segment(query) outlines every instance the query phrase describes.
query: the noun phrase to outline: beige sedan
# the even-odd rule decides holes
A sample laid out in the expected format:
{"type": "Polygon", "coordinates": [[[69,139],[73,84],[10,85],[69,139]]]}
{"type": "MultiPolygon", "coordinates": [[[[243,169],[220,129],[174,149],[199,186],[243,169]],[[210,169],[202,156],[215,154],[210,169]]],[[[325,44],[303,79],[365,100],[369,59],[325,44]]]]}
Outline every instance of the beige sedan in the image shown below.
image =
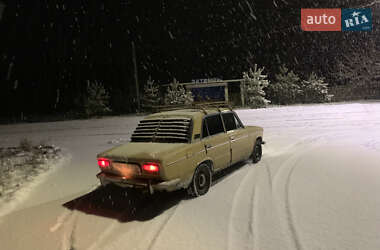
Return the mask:
{"type": "Polygon", "coordinates": [[[152,193],[156,190],[162,190],[171,191],[181,189],[187,189],[192,196],[199,196],[207,193],[211,185],[213,174],[238,162],[251,158],[254,163],[260,161],[262,153],[263,135],[263,128],[255,126],[244,126],[235,112],[229,109],[184,109],[153,114],[140,121],[131,138],[131,142],[124,145],[117,146],[97,155],[98,162],[101,172],[97,175],[102,185],[114,184],[123,187],[142,188],[147,189],[152,193]]]}

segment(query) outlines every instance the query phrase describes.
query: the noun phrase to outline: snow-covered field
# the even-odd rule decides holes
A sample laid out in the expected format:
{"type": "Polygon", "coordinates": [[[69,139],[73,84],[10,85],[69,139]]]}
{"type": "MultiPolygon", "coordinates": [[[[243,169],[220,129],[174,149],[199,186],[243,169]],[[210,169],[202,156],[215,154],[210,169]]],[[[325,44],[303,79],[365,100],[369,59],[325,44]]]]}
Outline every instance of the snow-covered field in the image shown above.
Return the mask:
{"type": "Polygon", "coordinates": [[[183,193],[159,194],[150,198],[137,196],[132,192],[125,193],[122,189],[97,190],[97,169],[95,155],[102,150],[127,141],[141,117],[134,116],[87,120],[0,126],[0,146],[13,146],[26,137],[37,142],[42,140],[61,147],[71,156],[66,163],[49,172],[30,188],[19,192],[20,199],[12,205],[12,209],[0,211],[0,248],[5,250],[30,249],[176,249],[229,249],[380,249],[380,102],[363,102],[357,103],[318,105],[305,105],[254,110],[237,110],[244,124],[263,126],[266,144],[262,161],[255,165],[248,163],[235,166],[224,175],[220,175],[207,195],[194,199],[188,199],[183,193]]]}

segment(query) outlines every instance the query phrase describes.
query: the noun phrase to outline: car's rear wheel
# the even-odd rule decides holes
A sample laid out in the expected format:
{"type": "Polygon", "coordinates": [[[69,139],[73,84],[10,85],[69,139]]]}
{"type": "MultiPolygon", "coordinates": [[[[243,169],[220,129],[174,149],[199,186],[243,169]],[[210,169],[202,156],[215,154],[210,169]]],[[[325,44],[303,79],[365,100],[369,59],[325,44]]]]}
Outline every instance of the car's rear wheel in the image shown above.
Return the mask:
{"type": "Polygon", "coordinates": [[[252,154],[252,162],[255,163],[259,162],[261,160],[262,154],[262,141],[261,139],[257,139],[254,145],[254,146],[252,154]]]}
{"type": "Polygon", "coordinates": [[[207,193],[211,185],[212,181],[212,174],[210,168],[207,164],[203,163],[196,168],[196,169],[194,173],[192,181],[189,186],[188,188],[188,192],[190,196],[197,197],[203,195],[207,193]]]}

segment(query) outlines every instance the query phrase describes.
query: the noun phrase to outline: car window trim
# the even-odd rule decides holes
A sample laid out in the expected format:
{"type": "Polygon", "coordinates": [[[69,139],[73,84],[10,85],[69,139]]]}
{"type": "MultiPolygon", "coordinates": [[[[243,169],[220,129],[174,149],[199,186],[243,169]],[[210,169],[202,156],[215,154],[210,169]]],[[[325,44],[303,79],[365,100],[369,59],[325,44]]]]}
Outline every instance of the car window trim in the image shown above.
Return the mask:
{"type": "Polygon", "coordinates": [[[207,125],[206,118],[208,116],[204,116],[202,120],[201,131],[201,139],[209,137],[210,135],[208,128],[208,123],[207,125]],[[206,127],[208,135],[209,136],[205,137],[203,131],[204,133],[203,128],[203,126],[205,123],[206,127]]]}

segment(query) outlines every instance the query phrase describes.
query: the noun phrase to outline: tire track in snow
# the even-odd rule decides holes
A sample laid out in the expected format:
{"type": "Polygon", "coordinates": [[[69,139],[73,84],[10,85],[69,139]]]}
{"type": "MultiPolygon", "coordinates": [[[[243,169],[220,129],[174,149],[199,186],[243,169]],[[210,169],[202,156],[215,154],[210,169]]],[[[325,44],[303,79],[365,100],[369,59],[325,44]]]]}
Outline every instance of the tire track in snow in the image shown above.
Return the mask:
{"type": "Polygon", "coordinates": [[[253,165],[248,167],[250,167],[247,174],[243,178],[243,179],[236,190],[233,198],[231,211],[229,217],[227,245],[227,250],[242,249],[240,245],[243,240],[245,243],[243,248],[247,249],[251,249],[254,244],[255,231],[254,228],[254,215],[255,203],[254,205],[255,197],[255,186],[256,182],[252,180],[252,176],[257,172],[253,165]],[[247,197],[244,193],[248,189],[249,207],[245,206],[247,197]],[[247,223],[246,218],[249,218],[247,223]]]}
{"type": "Polygon", "coordinates": [[[56,223],[52,226],[50,228],[50,232],[54,233],[56,231],[64,224],[68,217],[72,215],[73,211],[67,210],[65,210],[62,214],[57,217],[56,223]]]}
{"type": "Polygon", "coordinates": [[[61,250],[69,250],[74,249],[73,244],[74,246],[74,233],[76,225],[77,217],[77,213],[74,211],[66,211],[66,210],[58,216],[56,220],[56,223],[49,228],[49,232],[53,233],[57,232],[59,229],[63,228],[62,236],[61,241],[61,250]]]}
{"type": "Polygon", "coordinates": [[[259,214],[258,197],[257,193],[258,193],[256,185],[253,192],[253,196],[251,200],[251,207],[250,205],[251,214],[250,218],[253,218],[249,221],[249,225],[252,231],[253,238],[251,239],[252,247],[249,249],[257,249],[256,247],[258,244],[259,240],[258,233],[253,233],[255,232],[259,232],[258,228],[258,224],[255,218],[259,218],[259,214]]]}
{"type": "Polygon", "coordinates": [[[300,250],[303,249],[300,242],[298,233],[297,232],[295,226],[295,222],[294,217],[292,213],[290,204],[289,195],[290,197],[289,193],[291,177],[294,171],[297,166],[298,160],[297,161],[291,168],[289,172],[286,180],[285,189],[285,207],[288,219],[288,222],[289,228],[293,237],[296,249],[300,250]]]}
{"type": "Polygon", "coordinates": [[[280,167],[279,172],[278,170],[274,179],[274,195],[276,200],[275,205],[279,214],[280,222],[282,223],[287,235],[289,236],[290,242],[293,242],[293,246],[290,248],[294,249],[301,250],[302,248],[296,228],[292,212],[291,213],[290,198],[289,200],[290,194],[289,190],[290,188],[291,174],[292,174],[298,161],[299,161],[301,154],[297,154],[288,158],[280,167]]]}
{"type": "Polygon", "coordinates": [[[181,202],[173,208],[170,213],[164,220],[159,227],[152,239],[152,240],[147,249],[150,250],[152,250],[159,238],[162,233],[167,225],[168,225],[169,221],[172,219],[176,212],[181,202]]]}
{"type": "MultiPolygon", "coordinates": [[[[266,144],[265,145],[266,149],[264,154],[265,154],[266,157],[274,157],[281,156],[290,152],[294,152],[296,148],[297,148],[305,143],[313,142],[316,139],[320,137],[321,136],[310,135],[312,136],[307,136],[300,139],[296,138],[296,140],[294,143],[290,143],[284,147],[279,150],[271,150],[271,147],[270,143],[266,144]]],[[[293,138],[289,138],[289,140],[294,140],[293,138]]]]}
{"type": "MultiPolygon", "coordinates": [[[[61,242],[61,249],[64,250],[72,250],[76,248],[74,247],[75,241],[75,234],[79,213],[74,209],[72,210],[66,210],[60,214],[57,218],[56,223],[49,228],[50,232],[53,233],[60,229],[61,228],[63,228],[63,234],[61,242]]],[[[77,207],[80,204],[76,204],[77,207]]]]}
{"type": "Polygon", "coordinates": [[[91,246],[86,249],[90,250],[93,250],[99,248],[99,245],[103,242],[113,233],[118,226],[120,224],[116,221],[113,221],[106,229],[102,231],[102,232],[98,237],[98,239],[94,241],[92,245],[89,245],[91,246]]]}
{"type": "Polygon", "coordinates": [[[271,192],[272,194],[273,188],[272,177],[272,173],[268,164],[264,161],[263,160],[263,164],[265,168],[267,173],[269,186],[271,192]]]}
{"type": "MultiPolygon", "coordinates": [[[[293,153],[296,152],[304,151],[310,143],[311,144],[315,144],[315,145],[312,146],[318,145],[314,143],[317,142],[325,138],[331,134],[331,132],[321,134],[320,132],[318,136],[314,135],[304,137],[296,142],[288,146],[283,150],[280,152],[270,153],[265,155],[266,159],[271,158],[277,158],[281,156],[283,160],[281,161],[285,163],[294,157],[293,153]],[[285,157],[283,156],[287,154],[293,154],[288,156],[285,157]],[[300,150],[296,149],[300,148],[300,150]]],[[[277,174],[282,171],[277,171],[273,173],[271,172],[270,172],[272,177],[271,180],[272,187],[273,186],[277,176],[277,174]]],[[[282,164],[279,169],[280,170],[284,164],[282,164]]]]}
{"type": "Polygon", "coordinates": [[[78,216],[76,212],[74,210],[69,216],[69,218],[63,222],[63,234],[61,242],[61,250],[71,250],[76,248],[74,246],[75,242],[75,233],[77,222],[77,218],[78,216]]]}
{"type": "MultiPolygon", "coordinates": [[[[289,236],[289,243],[293,249],[302,249],[302,245],[299,238],[291,209],[289,196],[290,182],[291,175],[294,171],[292,163],[297,162],[300,157],[300,152],[304,151],[310,147],[310,145],[318,144],[317,142],[325,138],[331,133],[323,133],[325,134],[312,135],[301,138],[298,140],[279,151],[275,151],[268,148],[269,153],[265,153],[261,163],[263,166],[257,174],[261,176],[265,175],[268,180],[267,185],[269,185],[269,190],[272,194],[274,207],[272,207],[278,211],[279,218],[277,219],[284,230],[285,234],[289,236]],[[281,159],[279,166],[272,169],[269,164],[270,159],[276,160],[277,159],[281,159]]],[[[254,235],[254,242],[253,247],[258,244],[258,235],[254,235]]],[[[259,209],[257,203],[256,205],[257,209],[252,209],[252,218],[259,217],[254,215],[255,211],[259,209]]],[[[229,244],[228,249],[234,250],[229,244]]],[[[258,199],[257,194],[252,199],[258,199]]],[[[253,222],[253,226],[257,223],[253,222]]],[[[259,190],[255,191],[259,193],[259,190]]]]}
{"type": "Polygon", "coordinates": [[[299,162],[301,158],[305,153],[310,151],[319,145],[317,142],[324,138],[328,133],[318,136],[311,136],[308,138],[297,143],[297,145],[302,146],[302,149],[298,150],[296,155],[294,154],[287,158],[280,166],[273,179],[273,184],[274,190],[277,194],[277,202],[276,206],[280,208],[279,213],[282,220],[286,222],[286,225],[282,225],[286,228],[286,230],[289,234],[290,238],[293,243],[293,248],[299,250],[303,250],[302,244],[300,240],[299,234],[296,228],[296,225],[290,202],[290,191],[291,177],[299,162]],[[313,145],[309,145],[305,146],[305,143],[313,143],[313,145]]]}
{"type": "MultiPolygon", "coordinates": [[[[150,243],[146,249],[152,249],[152,248],[162,232],[170,220],[174,215],[180,203],[167,212],[166,218],[162,215],[156,218],[149,221],[144,222],[141,226],[142,229],[149,228],[149,231],[153,231],[150,233],[143,233],[152,239],[150,243]],[[163,217],[162,222],[158,221],[163,217]],[[155,224],[159,224],[158,226],[155,224]]],[[[109,238],[111,236],[122,227],[123,227],[121,223],[115,220],[107,226],[105,230],[103,230],[101,236],[86,249],[91,250],[99,249],[99,246],[102,246],[109,238]]],[[[143,249],[146,247],[140,246],[136,249],[143,249]]],[[[141,242],[147,242],[142,239],[141,242]]]]}
{"type": "MultiPolygon", "coordinates": [[[[117,228],[119,228],[120,224],[118,221],[119,220],[113,220],[107,227],[105,230],[104,229],[98,238],[98,239],[93,242],[87,249],[90,250],[98,249],[100,244],[102,244],[109,236],[113,235],[114,231],[116,231],[117,228]]],[[[117,218],[119,219],[123,218],[122,217],[128,209],[128,208],[123,211],[125,212],[121,212],[119,217],[117,218]]]]}
{"type": "MultiPolygon", "coordinates": [[[[176,212],[180,203],[174,207],[167,213],[166,217],[162,215],[151,221],[145,222],[141,225],[140,230],[144,231],[144,237],[140,239],[141,245],[137,246],[133,249],[153,249],[161,234],[165,229],[170,220],[172,219],[176,212]],[[147,246],[143,243],[150,242],[147,246]],[[156,221],[161,220],[162,221],[156,221]]],[[[111,235],[121,227],[121,224],[115,221],[102,233],[102,237],[95,242],[87,249],[90,250],[98,249],[111,235]]]]}

